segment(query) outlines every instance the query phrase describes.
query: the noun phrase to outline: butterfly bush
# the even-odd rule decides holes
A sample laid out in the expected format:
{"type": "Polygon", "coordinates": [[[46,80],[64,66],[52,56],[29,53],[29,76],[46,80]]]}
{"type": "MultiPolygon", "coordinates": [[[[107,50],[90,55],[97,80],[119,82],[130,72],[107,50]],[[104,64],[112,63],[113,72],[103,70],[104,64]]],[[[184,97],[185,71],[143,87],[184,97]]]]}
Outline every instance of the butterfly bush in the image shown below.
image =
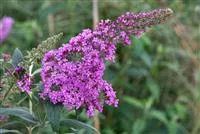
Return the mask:
{"type": "Polygon", "coordinates": [[[7,16],[3,17],[0,21],[0,44],[7,38],[11,31],[14,23],[14,19],[11,17],[5,17],[7,16]]]}
{"type": "Polygon", "coordinates": [[[77,36],[70,39],[69,43],[63,44],[63,46],[57,49],[48,51],[44,56],[42,63],[42,67],[41,76],[43,84],[43,90],[40,94],[41,98],[50,100],[53,104],[62,104],[68,109],[73,109],[86,108],[87,114],[89,116],[94,116],[95,110],[102,112],[104,103],[116,107],[118,106],[118,100],[116,97],[116,93],[113,89],[110,83],[103,79],[105,68],[105,61],[115,62],[116,44],[121,43],[126,45],[130,45],[131,43],[130,35],[135,35],[133,36],[139,37],[145,32],[146,28],[160,23],[166,20],[172,13],[172,9],[157,9],[149,12],[134,13],[128,12],[118,17],[116,21],[109,20],[102,20],[94,30],[86,29],[81,32],[77,36]]]}

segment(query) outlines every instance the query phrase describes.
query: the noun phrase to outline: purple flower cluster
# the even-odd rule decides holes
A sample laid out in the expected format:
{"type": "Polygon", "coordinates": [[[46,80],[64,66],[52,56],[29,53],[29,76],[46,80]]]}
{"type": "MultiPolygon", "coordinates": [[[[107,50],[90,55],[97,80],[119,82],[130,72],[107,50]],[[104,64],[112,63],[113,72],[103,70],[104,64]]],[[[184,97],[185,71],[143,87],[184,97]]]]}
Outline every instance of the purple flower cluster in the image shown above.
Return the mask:
{"type": "Polygon", "coordinates": [[[10,33],[12,29],[12,27],[14,23],[14,22],[13,18],[9,17],[3,17],[0,21],[0,44],[7,38],[10,33]]]}
{"type": "Polygon", "coordinates": [[[158,10],[154,10],[150,12],[138,13],[139,14],[131,13],[127,13],[121,16],[115,21],[107,20],[101,21],[95,30],[86,29],[76,36],[71,39],[68,44],[63,44],[63,46],[55,50],[52,50],[46,53],[43,59],[42,64],[42,68],[41,75],[43,83],[43,90],[40,94],[41,98],[45,99],[49,99],[52,103],[56,104],[60,103],[64,105],[67,109],[78,109],[81,107],[85,107],[87,111],[87,116],[93,116],[96,108],[100,113],[103,109],[103,104],[104,102],[109,105],[116,106],[118,105],[118,100],[114,91],[111,84],[104,80],[103,77],[105,69],[105,60],[113,61],[114,63],[116,48],[116,44],[121,42],[127,45],[131,45],[130,35],[134,35],[138,37],[144,32],[147,27],[160,23],[161,20],[168,16],[168,12],[172,12],[168,9],[160,9],[158,10]]]}
{"type": "Polygon", "coordinates": [[[43,82],[44,86],[44,90],[41,94],[41,97],[48,97],[54,104],[58,103],[62,103],[64,105],[69,109],[75,108],[76,110],[82,106],[86,106],[88,116],[93,116],[95,109],[102,111],[103,109],[103,103],[100,98],[100,93],[103,92],[105,96],[105,102],[110,105],[117,106],[118,102],[116,98],[115,92],[113,90],[111,85],[102,78],[105,69],[104,58],[104,51],[107,52],[107,46],[103,40],[94,37],[93,31],[86,29],[81,33],[77,36],[73,38],[69,41],[69,44],[65,44],[60,48],[56,50],[52,50],[45,54],[42,64],[43,64],[41,75],[43,82]]]}
{"type": "Polygon", "coordinates": [[[24,92],[25,92],[29,93],[31,90],[31,78],[26,72],[25,74],[25,69],[23,67],[17,66],[15,69],[14,75],[17,77],[17,84],[20,89],[24,92]]]}

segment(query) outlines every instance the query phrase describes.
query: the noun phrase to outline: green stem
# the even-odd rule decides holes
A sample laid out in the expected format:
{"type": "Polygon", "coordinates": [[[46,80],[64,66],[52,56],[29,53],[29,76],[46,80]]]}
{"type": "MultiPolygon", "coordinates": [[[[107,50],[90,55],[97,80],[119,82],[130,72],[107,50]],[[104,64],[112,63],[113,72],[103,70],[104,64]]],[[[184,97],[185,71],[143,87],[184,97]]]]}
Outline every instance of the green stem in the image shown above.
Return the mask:
{"type": "Polygon", "coordinates": [[[14,84],[13,82],[12,84],[9,88],[5,94],[3,98],[3,102],[4,102],[12,88],[14,84]]]}
{"type": "Polygon", "coordinates": [[[31,127],[27,127],[28,133],[28,134],[32,134],[32,128],[31,127]]]}
{"type": "Polygon", "coordinates": [[[78,110],[75,110],[76,115],[76,119],[79,120],[79,114],[78,110]]]}
{"type": "MultiPolygon", "coordinates": [[[[30,96],[29,101],[29,110],[31,114],[33,113],[33,109],[32,106],[33,108],[32,99],[33,97],[32,90],[29,94],[29,98],[30,96]]],[[[29,68],[29,74],[31,78],[32,75],[33,63],[32,62],[29,68]]]]}
{"type": "Polygon", "coordinates": [[[29,101],[29,110],[31,114],[33,114],[33,110],[32,106],[33,108],[32,99],[32,92],[30,92],[29,95],[30,96],[29,101]]]}
{"type": "Polygon", "coordinates": [[[16,105],[20,105],[22,102],[26,100],[28,96],[25,96],[24,98],[19,101],[18,101],[16,105]]]}

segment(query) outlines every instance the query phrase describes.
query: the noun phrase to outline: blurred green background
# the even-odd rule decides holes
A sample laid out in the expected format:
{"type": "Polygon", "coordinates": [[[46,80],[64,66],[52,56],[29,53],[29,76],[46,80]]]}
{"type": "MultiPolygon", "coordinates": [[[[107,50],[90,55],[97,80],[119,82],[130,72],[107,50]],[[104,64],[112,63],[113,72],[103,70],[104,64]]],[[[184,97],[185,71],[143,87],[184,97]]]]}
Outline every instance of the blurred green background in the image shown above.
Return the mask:
{"type": "MultiPolygon", "coordinates": [[[[162,7],[168,7],[173,9],[175,15],[165,24],[148,29],[146,33],[139,39],[132,37],[132,45],[126,48],[122,45],[118,45],[116,62],[115,64],[107,63],[107,69],[105,75],[105,79],[112,83],[114,88],[117,92],[117,95],[120,100],[119,107],[117,108],[106,106],[103,113],[99,114],[99,129],[102,134],[200,134],[200,43],[200,1],[196,0],[99,0],[99,15],[100,19],[116,19],[116,17],[128,11],[136,12],[149,10],[162,7]]],[[[63,44],[67,42],[70,38],[76,35],[84,29],[93,27],[92,8],[92,0],[0,0],[0,19],[4,16],[12,16],[15,20],[14,27],[9,37],[4,43],[0,45],[0,53],[12,53],[16,47],[21,49],[23,53],[38,45],[41,41],[52,35],[62,32],[64,33],[63,44]]]]}

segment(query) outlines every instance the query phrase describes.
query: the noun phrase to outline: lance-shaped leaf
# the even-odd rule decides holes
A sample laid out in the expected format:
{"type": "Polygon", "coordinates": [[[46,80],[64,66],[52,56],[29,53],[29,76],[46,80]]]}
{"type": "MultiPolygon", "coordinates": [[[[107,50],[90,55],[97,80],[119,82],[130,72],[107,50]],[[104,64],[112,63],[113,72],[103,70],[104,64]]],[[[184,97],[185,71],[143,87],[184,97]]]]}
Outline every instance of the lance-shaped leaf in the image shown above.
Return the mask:
{"type": "Polygon", "coordinates": [[[35,124],[39,122],[38,118],[36,117],[28,111],[28,109],[21,107],[16,107],[12,108],[0,108],[0,114],[5,115],[15,116],[20,118],[24,120],[35,124]]]}
{"type": "Polygon", "coordinates": [[[83,122],[77,121],[79,120],[69,119],[62,119],[60,122],[60,123],[69,127],[71,127],[75,129],[85,129],[87,131],[92,131],[97,134],[100,134],[100,132],[98,132],[98,130],[90,125],[83,122]]]}
{"type": "Polygon", "coordinates": [[[140,109],[144,109],[145,105],[144,102],[141,101],[133,97],[126,96],[125,95],[122,99],[127,103],[132,105],[140,109]]]}
{"type": "Polygon", "coordinates": [[[54,105],[48,102],[47,101],[45,105],[46,113],[47,117],[49,122],[50,122],[51,125],[53,130],[55,131],[59,131],[59,123],[61,118],[61,114],[62,106],[58,105],[54,105]]]}
{"type": "Polygon", "coordinates": [[[18,134],[22,134],[20,131],[16,130],[12,130],[4,129],[0,129],[0,134],[4,134],[8,133],[7,134],[11,133],[14,134],[12,133],[18,134]]]}
{"type": "Polygon", "coordinates": [[[26,124],[20,121],[12,121],[10,122],[6,122],[0,126],[2,127],[0,128],[10,128],[15,127],[15,129],[17,125],[24,126],[26,126],[26,124]]]}

